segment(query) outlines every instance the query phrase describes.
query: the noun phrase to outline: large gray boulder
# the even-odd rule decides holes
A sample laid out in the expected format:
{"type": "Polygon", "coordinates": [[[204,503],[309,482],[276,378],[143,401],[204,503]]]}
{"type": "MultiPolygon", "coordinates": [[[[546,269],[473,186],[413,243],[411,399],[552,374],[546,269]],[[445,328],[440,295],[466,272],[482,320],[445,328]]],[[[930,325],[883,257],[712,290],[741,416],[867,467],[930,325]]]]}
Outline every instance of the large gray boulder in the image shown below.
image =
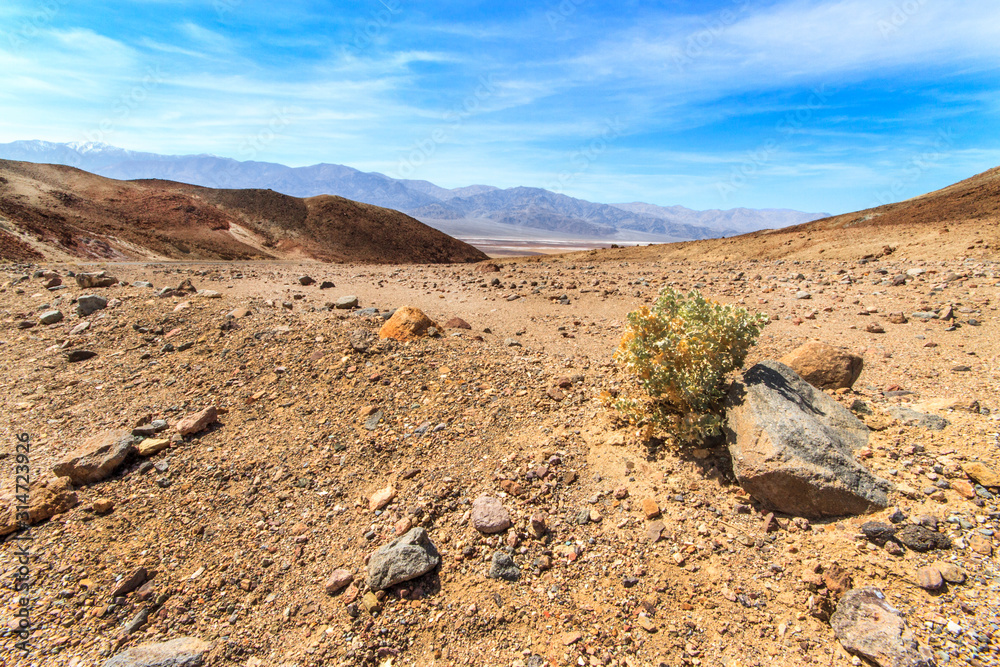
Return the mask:
{"type": "Polygon", "coordinates": [[[116,655],[103,663],[103,667],[200,667],[204,662],[204,655],[212,649],[212,644],[196,638],[186,637],[180,637],[166,642],[146,644],[131,648],[116,655]]]}
{"type": "Polygon", "coordinates": [[[742,382],[735,382],[728,396],[726,434],[736,477],[748,493],[769,507],[796,516],[817,517],[859,514],[887,507],[891,484],[874,476],[854,459],[852,451],[867,445],[869,430],[851,412],[798,376],[791,368],[775,361],[765,361],[746,371],[742,382]]]}
{"type": "Polygon", "coordinates": [[[431,542],[426,530],[421,527],[415,527],[404,535],[381,547],[370,557],[368,565],[368,585],[374,591],[382,590],[398,583],[404,582],[426,574],[440,564],[440,557],[435,547],[431,542]]]}
{"type": "Polygon", "coordinates": [[[883,593],[879,589],[867,587],[848,591],[840,600],[829,622],[838,639],[847,651],[865,658],[883,667],[930,667],[935,664],[931,652],[927,649],[921,650],[899,611],[888,604],[883,593]]]}
{"type": "Polygon", "coordinates": [[[100,481],[110,476],[113,472],[133,450],[133,436],[129,430],[106,431],[89,439],[53,467],[54,475],[69,477],[76,485],[85,485],[100,481]]]}
{"type": "Polygon", "coordinates": [[[99,310],[106,309],[108,302],[104,297],[93,295],[81,295],[77,301],[77,314],[81,317],[86,317],[99,310]]]}

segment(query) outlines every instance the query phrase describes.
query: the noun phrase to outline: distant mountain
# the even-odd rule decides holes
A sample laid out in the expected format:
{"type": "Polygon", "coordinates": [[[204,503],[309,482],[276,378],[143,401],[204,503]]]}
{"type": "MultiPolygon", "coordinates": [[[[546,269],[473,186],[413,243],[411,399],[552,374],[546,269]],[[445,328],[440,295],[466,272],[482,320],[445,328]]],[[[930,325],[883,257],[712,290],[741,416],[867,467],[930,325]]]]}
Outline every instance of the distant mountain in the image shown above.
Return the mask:
{"type": "Polygon", "coordinates": [[[163,180],[113,180],[67,166],[0,159],[0,259],[27,260],[48,259],[292,259],[311,258],[330,262],[403,263],[475,262],[488,258],[482,252],[400,212],[329,195],[299,198],[264,189],[214,189],[163,180]]]}
{"type": "Polygon", "coordinates": [[[729,211],[696,211],[679,206],[665,207],[642,203],[608,205],[595,203],[532,187],[498,188],[484,184],[450,189],[422,180],[398,180],[376,172],[366,173],[343,165],[323,164],[301,167],[254,161],[244,162],[205,154],[173,156],[131,151],[101,143],[57,143],[41,141],[19,141],[0,145],[0,158],[24,161],[67,165],[119,180],[160,179],[216,188],[241,189],[270,189],[290,196],[305,197],[329,194],[406,213],[435,228],[447,231],[461,229],[464,235],[482,238],[515,237],[536,238],[539,230],[564,238],[642,241],[670,241],[712,238],[765,228],[776,228],[826,217],[826,214],[781,210],[734,209],[729,211]]]}
{"type": "Polygon", "coordinates": [[[727,210],[714,210],[698,211],[681,206],[663,207],[651,204],[638,202],[634,203],[611,204],[611,206],[635,213],[680,223],[709,228],[724,236],[729,236],[767,229],[776,229],[829,217],[829,213],[809,213],[786,209],[755,209],[739,208],[727,210]]]}

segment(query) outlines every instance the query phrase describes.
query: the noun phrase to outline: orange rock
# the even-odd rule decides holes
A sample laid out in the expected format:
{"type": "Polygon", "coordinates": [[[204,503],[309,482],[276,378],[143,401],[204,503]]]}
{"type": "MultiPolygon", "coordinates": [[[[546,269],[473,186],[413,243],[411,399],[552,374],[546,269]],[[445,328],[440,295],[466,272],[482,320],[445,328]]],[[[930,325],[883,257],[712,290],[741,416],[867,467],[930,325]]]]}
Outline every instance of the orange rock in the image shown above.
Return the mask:
{"type": "Polygon", "coordinates": [[[437,324],[420,310],[412,307],[402,307],[396,311],[382,327],[379,332],[379,337],[383,339],[392,339],[403,342],[413,340],[424,336],[430,327],[437,327],[437,324]]]}
{"type": "Polygon", "coordinates": [[[642,509],[647,519],[654,519],[660,516],[661,512],[656,501],[652,498],[648,497],[642,500],[642,509]]]}

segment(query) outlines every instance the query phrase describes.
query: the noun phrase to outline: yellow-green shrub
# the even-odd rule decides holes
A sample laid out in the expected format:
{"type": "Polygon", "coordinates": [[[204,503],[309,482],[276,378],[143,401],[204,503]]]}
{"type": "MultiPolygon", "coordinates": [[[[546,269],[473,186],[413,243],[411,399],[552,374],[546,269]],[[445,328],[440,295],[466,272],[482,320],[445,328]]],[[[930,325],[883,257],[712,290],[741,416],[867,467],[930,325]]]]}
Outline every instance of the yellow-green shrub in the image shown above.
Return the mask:
{"type": "Polygon", "coordinates": [[[707,300],[695,290],[685,295],[669,287],[663,290],[652,307],[643,307],[628,314],[626,329],[614,359],[628,372],[637,378],[646,398],[640,400],[626,396],[611,402],[631,422],[662,431],[682,442],[698,441],[719,433],[722,421],[721,408],[727,374],[743,365],[746,355],[769,319],[766,315],[749,313],[746,309],[707,300]]]}

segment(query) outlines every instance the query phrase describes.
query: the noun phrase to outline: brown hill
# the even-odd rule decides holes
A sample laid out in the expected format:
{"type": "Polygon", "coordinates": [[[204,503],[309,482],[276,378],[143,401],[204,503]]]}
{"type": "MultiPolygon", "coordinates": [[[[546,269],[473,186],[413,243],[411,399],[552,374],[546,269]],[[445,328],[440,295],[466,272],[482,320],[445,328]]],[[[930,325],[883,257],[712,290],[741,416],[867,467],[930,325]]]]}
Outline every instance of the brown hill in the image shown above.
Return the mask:
{"type": "Polygon", "coordinates": [[[744,259],[808,259],[853,260],[895,253],[899,257],[939,260],[972,257],[996,256],[1000,242],[1000,168],[996,168],[940,190],[901,202],[819,220],[777,230],[766,230],[725,239],[713,239],[653,246],[591,251],[587,261],[605,259],[610,261],[659,259],[670,260],[697,259],[716,261],[744,259]]]}
{"type": "Polygon", "coordinates": [[[399,212],[331,196],[301,199],[266,190],[219,190],[160,180],[120,181],[104,178],[71,167],[0,160],[0,258],[17,260],[95,258],[118,260],[131,259],[314,259],[333,262],[400,263],[476,262],[487,258],[482,252],[399,212]]]}

